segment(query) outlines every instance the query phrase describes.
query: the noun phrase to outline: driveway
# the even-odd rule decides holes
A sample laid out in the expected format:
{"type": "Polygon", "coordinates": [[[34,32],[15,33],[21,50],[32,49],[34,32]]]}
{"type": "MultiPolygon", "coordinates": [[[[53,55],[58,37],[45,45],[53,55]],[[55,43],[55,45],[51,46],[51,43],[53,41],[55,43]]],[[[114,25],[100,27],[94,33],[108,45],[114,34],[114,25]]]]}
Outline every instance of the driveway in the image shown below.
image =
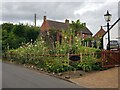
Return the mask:
{"type": "Polygon", "coordinates": [[[118,88],[119,85],[120,87],[120,76],[118,78],[118,75],[120,75],[120,71],[119,72],[120,68],[120,67],[116,67],[103,71],[101,71],[90,73],[85,76],[79,78],[71,79],[69,79],[73,82],[78,83],[76,84],[81,85],[88,88],[118,88]]]}

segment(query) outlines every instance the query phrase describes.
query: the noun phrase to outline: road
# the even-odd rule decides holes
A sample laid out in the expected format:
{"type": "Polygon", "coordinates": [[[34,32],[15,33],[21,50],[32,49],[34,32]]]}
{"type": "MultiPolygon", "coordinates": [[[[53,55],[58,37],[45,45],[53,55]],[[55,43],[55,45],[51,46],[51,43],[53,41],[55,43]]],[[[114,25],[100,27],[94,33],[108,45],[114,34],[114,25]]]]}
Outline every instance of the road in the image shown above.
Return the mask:
{"type": "Polygon", "coordinates": [[[64,80],[59,79],[48,75],[43,74],[33,70],[28,69],[24,67],[12,64],[2,63],[2,88],[83,88],[79,86],[77,86],[77,85],[64,80]]]}
{"type": "Polygon", "coordinates": [[[2,89],[2,60],[0,58],[0,90],[2,89]]]}

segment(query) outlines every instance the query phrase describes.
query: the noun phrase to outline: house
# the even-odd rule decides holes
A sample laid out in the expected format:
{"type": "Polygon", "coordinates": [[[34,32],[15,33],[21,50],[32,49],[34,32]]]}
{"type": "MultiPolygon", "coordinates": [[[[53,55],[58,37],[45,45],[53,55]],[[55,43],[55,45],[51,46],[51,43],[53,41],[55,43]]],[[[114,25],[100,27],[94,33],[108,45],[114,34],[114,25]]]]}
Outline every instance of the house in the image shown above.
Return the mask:
{"type": "MultiPolygon", "coordinates": [[[[44,16],[44,18],[41,28],[41,32],[44,33],[48,33],[49,35],[49,30],[53,29],[57,30],[57,36],[56,36],[58,41],[59,39],[60,41],[60,39],[62,36],[60,30],[67,30],[68,29],[70,25],[69,20],[66,19],[65,22],[60,22],[51,20],[47,20],[46,16],[44,16]]],[[[86,24],[84,24],[85,26],[86,27],[82,28],[82,32],[81,32],[77,32],[81,34],[82,33],[82,37],[85,38],[87,38],[92,37],[92,33],[86,26],[86,24]]]]}
{"type": "Polygon", "coordinates": [[[94,38],[99,38],[97,37],[101,38],[106,32],[102,27],[102,25],[100,29],[93,37],[94,38]]]}
{"type": "Polygon", "coordinates": [[[99,48],[103,49],[103,38],[102,40],[103,35],[107,32],[103,29],[102,25],[100,29],[93,37],[95,41],[95,47],[98,47],[96,45],[98,41],[99,44],[99,48]]]}

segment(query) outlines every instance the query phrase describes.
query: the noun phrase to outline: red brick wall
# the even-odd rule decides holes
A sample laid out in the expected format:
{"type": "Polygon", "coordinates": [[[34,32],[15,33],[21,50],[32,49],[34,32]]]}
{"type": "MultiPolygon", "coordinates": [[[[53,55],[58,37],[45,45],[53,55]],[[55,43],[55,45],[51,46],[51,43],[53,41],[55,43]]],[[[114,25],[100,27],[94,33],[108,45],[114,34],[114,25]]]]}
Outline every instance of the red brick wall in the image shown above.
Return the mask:
{"type": "Polygon", "coordinates": [[[85,34],[84,33],[83,38],[88,38],[93,36],[91,35],[85,34]]]}
{"type": "Polygon", "coordinates": [[[79,37],[83,38],[87,38],[92,37],[92,35],[84,34],[76,34],[80,36],[79,37]]]}
{"type": "Polygon", "coordinates": [[[49,23],[48,25],[47,21],[44,21],[41,27],[41,30],[42,32],[46,30],[49,30],[50,28],[49,23]]]}

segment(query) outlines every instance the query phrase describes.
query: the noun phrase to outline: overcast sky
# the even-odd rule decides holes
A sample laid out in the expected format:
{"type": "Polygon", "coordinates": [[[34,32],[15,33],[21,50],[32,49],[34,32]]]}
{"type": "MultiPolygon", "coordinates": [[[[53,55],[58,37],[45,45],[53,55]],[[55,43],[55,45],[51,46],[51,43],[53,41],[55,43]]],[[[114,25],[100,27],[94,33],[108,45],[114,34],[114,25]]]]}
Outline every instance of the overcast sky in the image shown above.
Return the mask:
{"type": "MultiPolygon", "coordinates": [[[[14,1],[16,0],[4,0],[4,2],[2,2],[2,21],[0,21],[1,23],[4,22],[10,22],[17,23],[21,22],[31,24],[33,24],[34,20],[34,13],[38,14],[37,15],[37,26],[39,26],[40,27],[43,21],[43,16],[46,15],[47,17],[47,19],[57,20],[63,22],[64,22],[65,19],[69,19],[71,21],[76,21],[78,18],[83,23],[85,22],[87,26],[93,33],[94,34],[99,30],[101,25],[103,26],[107,24],[106,23],[104,19],[104,15],[108,9],[111,14],[112,14],[112,19],[110,23],[112,24],[113,23],[118,19],[118,1],[120,0],[98,0],[100,1],[94,0],[66,0],[66,2],[62,0],[60,0],[58,3],[58,0],[52,0],[48,2],[47,2],[48,0],[41,0],[41,2],[38,2],[38,0],[32,0],[30,1],[26,0],[26,2],[23,1],[25,0],[17,0],[17,2],[14,1]]],[[[106,29],[105,27],[104,29],[106,29]]]]}

